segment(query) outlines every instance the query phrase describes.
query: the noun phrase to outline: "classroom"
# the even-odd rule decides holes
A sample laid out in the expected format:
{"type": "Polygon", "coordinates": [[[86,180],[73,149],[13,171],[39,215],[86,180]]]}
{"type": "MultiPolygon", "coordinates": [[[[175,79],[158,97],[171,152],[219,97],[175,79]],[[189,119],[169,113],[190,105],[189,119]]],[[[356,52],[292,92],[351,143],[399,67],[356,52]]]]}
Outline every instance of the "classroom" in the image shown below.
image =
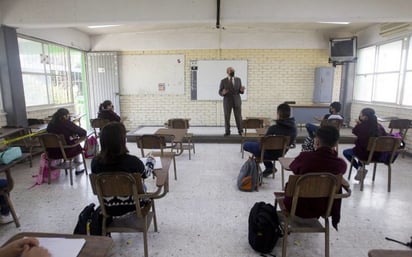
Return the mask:
{"type": "MultiPolygon", "coordinates": [[[[122,1],[58,1],[1,0],[0,5],[0,127],[28,127],[28,119],[45,119],[62,107],[79,116],[80,124],[86,131],[92,131],[89,120],[97,117],[99,104],[108,99],[113,102],[115,112],[121,116],[128,133],[127,147],[133,155],[142,156],[133,135],[162,128],[170,118],[190,118],[190,130],[194,135],[196,150],[189,160],[187,151],[176,158],[178,180],[173,179],[173,168],[169,170],[170,190],[166,197],[157,201],[159,233],[149,229],[149,256],[259,256],[247,243],[247,217],[253,204],[259,200],[274,204],[273,192],[282,189],[279,171],[275,179],[265,178],[261,190],[251,193],[240,192],[236,187],[236,178],[244,161],[239,150],[240,138],[237,134],[235,118],[231,117],[232,135],[224,138],[225,128],[224,110],[219,90],[220,80],[227,77],[226,68],[232,66],[246,89],[242,97],[242,117],[264,117],[271,120],[276,119],[276,107],[283,102],[295,102],[291,106],[296,116],[299,110],[322,106],[322,112],[326,112],[330,102],[339,101],[342,105],[343,126],[338,155],[343,158],[342,151],[353,146],[354,136],[351,132],[362,108],[372,108],[387,131],[390,118],[412,119],[412,25],[411,2],[407,0],[393,2],[381,0],[349,1],[274,1],[196,0],[122,1]],[[351,56],[331,58],[333,44],[340,40],[351,43],[354,50],[351,56]],[[319,69],[327,69],[331,74],[327,90],[315,87],[319,69]],[[317,101],[315,95],[329,91],[328,101],[317,101]]],[[[337,232],[331,228],[330,256],[367,256],[370,249],[408,250],[404,246],[385,240],[385,235],[404,241],[409,239],[412,224],[407,217],[412,210],[409,203],[412,138],[406,134],[404,155],[393,164],[392,192],[386,191],[387,167],[378,165],[377,179],[372,183],[369,177],[362,192],[357,181],[350,180],[353,195],[343,200],[342,221],[337,232]]],[[[19,232],[43,232],[72,234],[79,213],[89,203],[98,201],[91,191],[89,178],[85,175],[75,176],[72,187],[63,172],[58,181],[28,189],[34,180],[31,176],[37,174],[40,155],[35,155],[32,167],[23,162],[10,169],[16,184],[10,196],[20,217],[21,228],[16,228],[14,224],[0,225],[0,245],[19,232]]],[[[288,246],[289,256],[323,256],[324,240],[321,234],[303,234],[291,238],[288,246]]],[[[109,256],[143,255],[141,234],[113,235],[114,244],[109,256]]],[[[302,125],[316,115],[309,113],[298,120],[297,147],[288,151],[287,156],[298,156],[306,131],[302,125]]],[[[281,256],[282,246],[280,239],[272,253],[281,256]]]]}

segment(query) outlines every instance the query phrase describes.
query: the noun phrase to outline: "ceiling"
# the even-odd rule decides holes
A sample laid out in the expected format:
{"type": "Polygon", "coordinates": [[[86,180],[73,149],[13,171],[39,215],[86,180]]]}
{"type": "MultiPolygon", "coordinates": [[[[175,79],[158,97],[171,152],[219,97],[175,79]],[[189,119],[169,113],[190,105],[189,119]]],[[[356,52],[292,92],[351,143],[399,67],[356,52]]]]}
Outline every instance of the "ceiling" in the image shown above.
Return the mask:
{"type": "MultiPolygon", "coordinates": [[[[290,22],[286,23],[232,23],[226,25],[222,24],[219,29],[236,32],[260,31],[277,32],[290,32],[315,31],[326,34],[335,33],[346,33],[353,34],[377,23],[358,22],[346,25],[309,22],[305,23],[295,23],[290,22]]],[[[218,30],[215,24],[199,23],[164,24],[166,23],[158,24],[154,23],[148,24],[139,24],[121,24],[117,26],[96,28],[89,28],[85,26],[72,27],[91,36],[100,35],[122,33],[148,33],[173,32],[180,33],[178,32],[205,31],[213,31],[218,30]]]]}

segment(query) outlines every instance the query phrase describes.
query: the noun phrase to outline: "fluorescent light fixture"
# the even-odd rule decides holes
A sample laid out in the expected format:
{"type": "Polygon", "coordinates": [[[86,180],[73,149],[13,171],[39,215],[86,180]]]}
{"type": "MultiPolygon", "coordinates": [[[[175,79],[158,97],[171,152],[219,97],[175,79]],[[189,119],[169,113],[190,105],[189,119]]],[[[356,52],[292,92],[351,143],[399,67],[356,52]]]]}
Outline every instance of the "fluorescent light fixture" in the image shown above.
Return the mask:
{"type": "Polygon", "coordinates": [[[334,24],[343,25],[347,25],[351,23],[349,22],[323,22],[321,21],[316,23],[329,24],[334,24]]]}
{"type": "Polygon", "coordinates": [[[116,27],[121,25],[94,25],[92,26],[87,26],[88,28],[93,29],[101,28],[116,27]]]}

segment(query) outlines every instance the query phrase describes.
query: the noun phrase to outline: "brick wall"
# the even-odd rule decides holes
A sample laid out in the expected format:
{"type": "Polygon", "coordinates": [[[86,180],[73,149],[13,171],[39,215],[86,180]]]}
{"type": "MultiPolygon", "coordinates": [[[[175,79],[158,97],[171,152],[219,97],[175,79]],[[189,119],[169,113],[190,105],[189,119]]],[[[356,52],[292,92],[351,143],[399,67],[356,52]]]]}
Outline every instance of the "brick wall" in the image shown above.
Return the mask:
{"type": "MultiPolygon", "coordinates": [[[[311,49],[263,49],[225,50],[218,49],[214,50],[159,51],[129,52],[124,52],[120,54],[185,54],[185,95],[136,95],[120,96],[122,115],[126,115],[128,119],[125,123],[129,130],[144,125],[162,125],[167,119],[176,117],[191,118],[190,126],[223,126],[224,122],[222,101],[191,101],[190,96],[190,60],[228,60],[235,59],[248,61],[248,81],[247,85],[248,97],[242,104],[242,117],[248,116],[275,117],[276,106],[285,101],[295,101],[300,104],[312,103],[315,67],[329,66],[327,50],[311,49]]],[[[340,67],[338,66],[335,72],[335,80],[333,96],[333,101],[339,100],[340,76],[340,67]]],[[[232,124],[235,124],[234,119],[232,114],[232,124]]]]}

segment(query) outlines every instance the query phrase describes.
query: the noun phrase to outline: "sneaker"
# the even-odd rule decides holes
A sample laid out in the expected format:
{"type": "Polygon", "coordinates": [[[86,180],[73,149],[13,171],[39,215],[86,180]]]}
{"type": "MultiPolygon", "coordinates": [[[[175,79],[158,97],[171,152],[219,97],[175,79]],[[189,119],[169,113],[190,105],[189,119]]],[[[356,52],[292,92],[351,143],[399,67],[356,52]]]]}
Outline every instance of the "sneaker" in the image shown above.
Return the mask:
{"type": "Polygon", "coordinates": [[[86,169],[84,169],[77,171],[76,169],[75,174],[75,175],[79,175],[83,173],[85,170],[86,169]]]}
{"type": "Polygon", "coordinates": [[[365,168],[361,167],[362,168],[358,168],[357,173],[354,178],[355,180],[360,181],[364,179],[368,171],[365,168]]]}
{"type": "MultiPolygon", "coordinates": [[[[12,216],[10,212],[8,215],[0,215],[0,224],[5,224],[9,223],[14,222],[13,216],[12,216]]],[[[19,218],[19,216],[17,213],[17,217],[19,218]]]]}

